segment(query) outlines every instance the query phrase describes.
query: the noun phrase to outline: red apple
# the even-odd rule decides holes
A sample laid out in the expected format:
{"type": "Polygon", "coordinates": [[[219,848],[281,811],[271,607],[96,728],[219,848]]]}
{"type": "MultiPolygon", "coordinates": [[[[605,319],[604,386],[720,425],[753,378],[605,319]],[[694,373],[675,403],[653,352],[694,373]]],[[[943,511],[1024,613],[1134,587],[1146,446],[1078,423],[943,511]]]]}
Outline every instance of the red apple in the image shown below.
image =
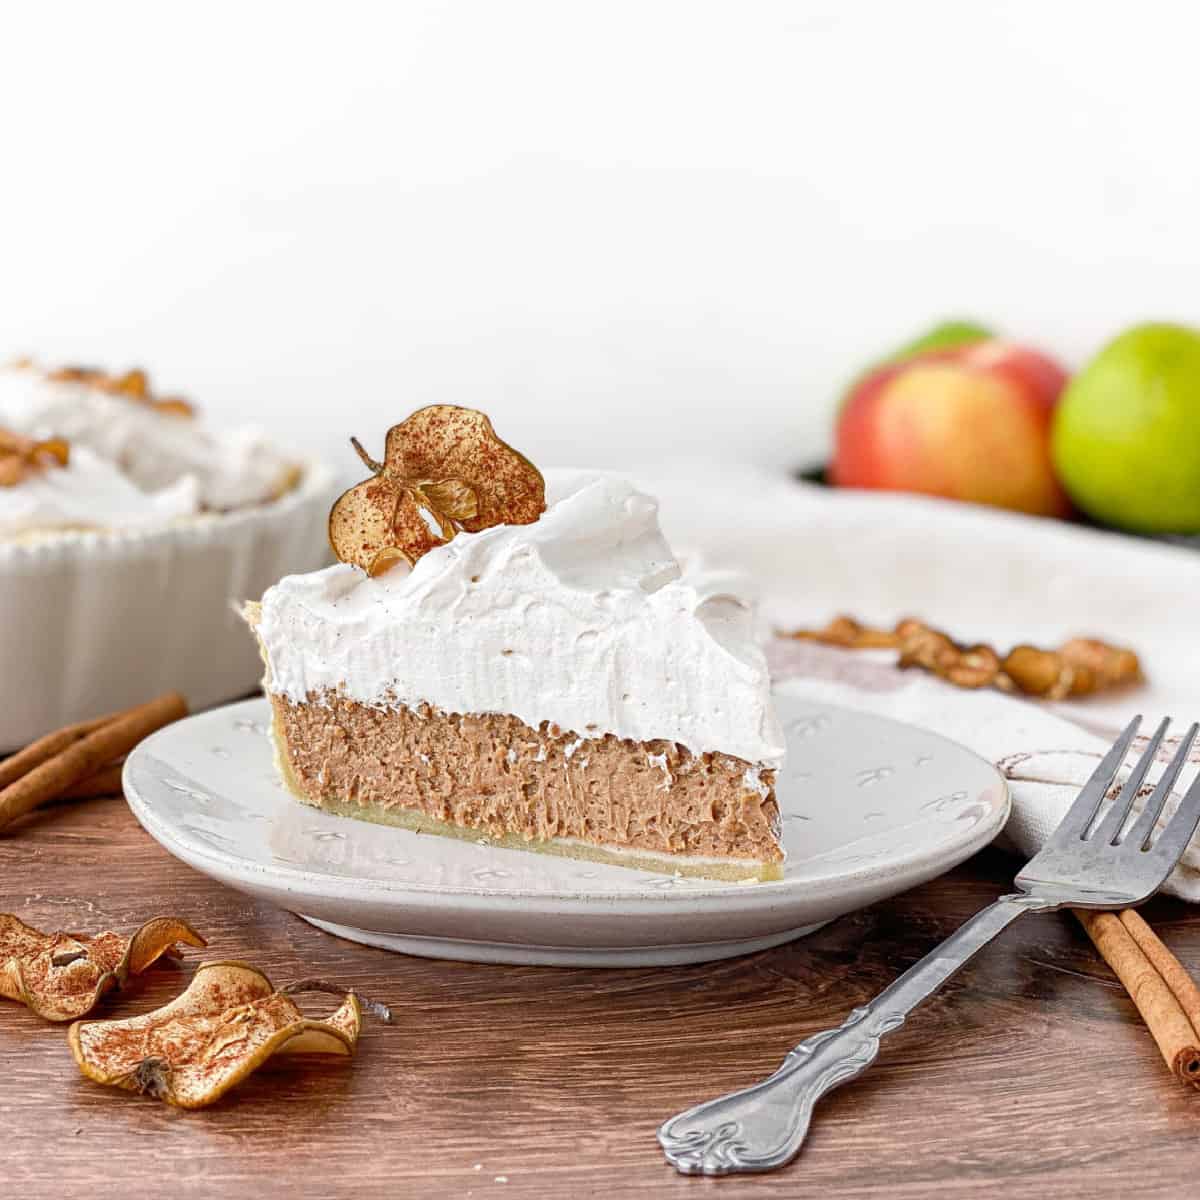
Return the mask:
{"type": "Polygon", "coordinates": [[[917,492],[1044,515],[1067,516],[1071,507],[1053,472],[1050,448],[1051,420],[1068,375],[1057,363],[1036,351],[994,340],[924,354],[878,368],[855,385],[838,417],[831,478],[835,485],[917,492]]]}

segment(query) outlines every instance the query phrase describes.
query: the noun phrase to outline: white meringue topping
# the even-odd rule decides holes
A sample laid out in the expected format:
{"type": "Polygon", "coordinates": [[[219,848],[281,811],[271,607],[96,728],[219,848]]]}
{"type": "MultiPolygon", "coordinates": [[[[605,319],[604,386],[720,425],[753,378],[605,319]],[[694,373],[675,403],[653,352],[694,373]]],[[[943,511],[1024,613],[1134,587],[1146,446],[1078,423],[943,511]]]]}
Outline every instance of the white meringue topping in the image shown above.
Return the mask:
{"type": "Polygon", "coordinates": [[[53,380],[31,365],[0,369],[0,426],[35,438],[62,437],[74,448],[85,447],[116,466],[144,492],[154,492],[189,476],[195,478],[201,506],[221,512],[267,501],[284,491],[294,468],[263,436],[251,430],[213,431],[198,420],[157,412],[153,407],[79,381],[53,380]]]}
{"type": "Polygon", "coordinates": [[[720,751],[756,764],[779,765],[785,743],[772,706],[768,672],[749,605],[719,586],[719,577],[685,575],[658,528],[657,503],[623,479],[592,472],[551,471],[546,474],[548,509],[536,523],[461,534],[422,557],[410,572],[402,564],[376,579],[347,564],[283,579],[264,594],[258,631],[268,660],[268,689],[299,703],[328,689],[365,704],[388,707],[430,705],[449,713],[512,713],[534,728],[546,720],[580,736],[676,741],[696,753],[720,751]]]}
{"type": "Polygon", "coordinates": [[[16,485],[0,487],[0,538],[20,538],[30,534],[75,529],[100,530],[153,528],[196,513],[199,508],[196,481],[189,477],[148,496],[120,473],[115,467],[83,447],[72,447],[66,466],[51,465],[31,472],[16,485]]]}

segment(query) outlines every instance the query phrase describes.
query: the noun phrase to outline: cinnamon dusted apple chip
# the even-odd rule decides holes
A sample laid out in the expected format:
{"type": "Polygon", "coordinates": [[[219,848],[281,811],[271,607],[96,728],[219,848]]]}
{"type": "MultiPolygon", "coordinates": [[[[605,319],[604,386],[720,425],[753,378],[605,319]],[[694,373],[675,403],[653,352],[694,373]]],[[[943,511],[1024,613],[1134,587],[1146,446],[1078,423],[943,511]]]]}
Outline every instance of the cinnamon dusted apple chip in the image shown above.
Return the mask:
{"type": "MultiPolygon", "coordinates": [[[[70,1047],[82,1072],[94,1081],[153,1096],[184,1109],[208,1106],[277,1053],[325,1053],[347,1056],[353,1054],[361,1029],[363,1005],[354,993],[344,993],[320,981],[307,980],[278,991],[264,973],[240,961],[201,964],[187,989],[171,1003],[152,1012],[124,1020],[78,1021],[69,1030],[70,1047]],[[305,990],[336,991],[344,998],[332,1015],[320,1020],[305,1018],[290,994],[305,990]]],[[[382,1006],[369,1005],[386,1020],[391,1016],[382,1006]]]]}
{"type": "Polygon", "coordinates": [[[59,437],[38,441],[0,428],[0,486],[14,486],[30,476],[51,466],[65,467],[69,460],[69,447],[67,442],[59,437]]]}
{"type": "Polygon", "coordinates": [[[378,576],[402,559],[411,565],[430,550],[451,540],[458,531],[476,532],[500,524],[531,524],[545,509],[545,482],[536,467],[497,436],[488,417],[480,411],[438,404],[423,408],[387,432],[384,462],[373,460],[354,437],[351,442],[373,476],[340,496],[329,517],[329,541],[338,558],[378,576]]]}
{"type": "Polygon", "coordinates": [[[0,914],[0,996],[22,1002],[36,1014],[50,1021],[75,1020],[89,1013],[105,992],[124,986],[130,976],[141,973],[164,955],[177,956],[176,943],[203,948],[207,942],[183,920],[163,916],[148,921],[129,938],[109,931],[94,935],[59,932],[46,934],[29,926],[11,914],[0,914]]]}

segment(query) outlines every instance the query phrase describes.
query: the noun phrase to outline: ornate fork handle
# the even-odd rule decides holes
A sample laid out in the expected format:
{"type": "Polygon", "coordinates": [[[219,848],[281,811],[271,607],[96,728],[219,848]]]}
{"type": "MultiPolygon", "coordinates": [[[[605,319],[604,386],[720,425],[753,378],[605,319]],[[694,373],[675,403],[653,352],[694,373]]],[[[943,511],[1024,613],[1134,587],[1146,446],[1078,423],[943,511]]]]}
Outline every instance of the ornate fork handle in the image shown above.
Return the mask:
{"type": "Polygon", "coordinates": [[[774,1074],[754,1086],[696,1106],[666,1121],[657,1136],[668,1160],[682,1173],[716,1175],[770,1170],[785,1164],[797,1153],[806,1135],[814,1106],[825,1093],[863,1072],[877,1056],[882,1036],[903,1024],[909,1012],[938,988],[1017,917],[1032,909],[1047,910],[1058,906],[1053,902],[1025,895],[1009,895],[981,911],[868,1004],[853,1010],[840,1027],[813,1035],[790,1052],[774,1074]]]}

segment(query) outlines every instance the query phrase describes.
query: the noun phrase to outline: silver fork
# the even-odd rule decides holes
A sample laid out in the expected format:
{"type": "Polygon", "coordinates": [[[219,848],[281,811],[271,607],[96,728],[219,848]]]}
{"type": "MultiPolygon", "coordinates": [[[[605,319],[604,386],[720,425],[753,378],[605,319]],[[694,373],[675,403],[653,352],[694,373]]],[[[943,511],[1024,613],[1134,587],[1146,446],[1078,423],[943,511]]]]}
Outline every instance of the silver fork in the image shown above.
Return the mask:
{"type": "Polygon", "coordinates": [[[1156,824],[1198,731],[1194,723],[1135,821],[1122,836],[1128,816],[1170,722],[1163,720],[1108,812],[1097,822],[1100,807],[1127,755],[1141,720],[1135,718],[1108,752],[1042,850],[1016,876],[1017,893],[1005,895],[977,914],[866,1005],[853,1010],[840,1027],[815,1034],[791,1051],[777,1071],[759,1084],[699,1105],[667,1120],[657,1134],[668,1161],[682,1173],[711,1175],[766,1171],[784,1165],[797,1153],[807,1133],[814,1105],[825,1093],[859,1075],[876,1057],[882,1036],[902,1025],[909,1012],[937,989],[1016,918],[1029,911],[1052,911],[1065,907],[1116,909],[1142,904],[1159,889],[1181,857],[1200,823],[1200,777],[1192,784],[1164,829],[1155,837],[1156,824]]]}

